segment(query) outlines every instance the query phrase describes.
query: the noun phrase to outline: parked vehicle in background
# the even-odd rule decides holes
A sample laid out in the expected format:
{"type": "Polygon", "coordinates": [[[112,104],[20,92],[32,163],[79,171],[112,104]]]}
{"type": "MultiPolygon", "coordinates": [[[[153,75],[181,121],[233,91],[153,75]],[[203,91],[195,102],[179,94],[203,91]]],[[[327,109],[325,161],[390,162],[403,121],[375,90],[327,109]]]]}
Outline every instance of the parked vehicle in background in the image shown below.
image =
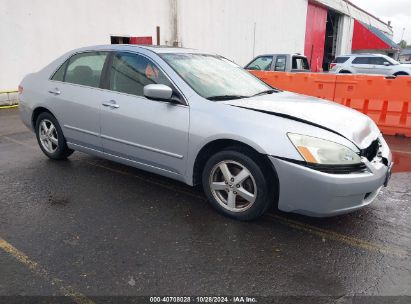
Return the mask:
{"type": "Polygon", "coordinates": [[[300,54],[268,54],[255,57],[252,61],[245,66],[245,69],[252,70],[272,71],[289,72],[310,72],[310,68],[308,60],[306,57],[300,54]]]}
{"type": "Polygon", "coordinates": [[[330,216],[354,211],[371,203],[389,179],[392,165],[392,155],[379,129],[369,117],[357,111],[335,103],[311,97],[280,91],[272,88],[234,63],[220,56],[189,49],[123,45],[106,45],[74,50],[62,56],[38,72],[26,76],[19,87],[20,111],[23,122],[36,133],[39,146],[47,157],[58,160],[67,158],[75,150],[102,157],[181,181],[190,185],[202,184],[209,201],[220,212],[241,220],[251,220],[261,215],[273,205],[286,212],[296,212],[316,216],[330,216]]]}
{"type": "Polygon", "coordinates": [[[337,56],[331,64],[329,73],[356,74],[376,74],[394,76],[407,75],[411,75],[411,66],[407,64],[402,64],[391,58],[385,55],[377,54],[353,54],[349,55],[345,55],[337,56]]]}

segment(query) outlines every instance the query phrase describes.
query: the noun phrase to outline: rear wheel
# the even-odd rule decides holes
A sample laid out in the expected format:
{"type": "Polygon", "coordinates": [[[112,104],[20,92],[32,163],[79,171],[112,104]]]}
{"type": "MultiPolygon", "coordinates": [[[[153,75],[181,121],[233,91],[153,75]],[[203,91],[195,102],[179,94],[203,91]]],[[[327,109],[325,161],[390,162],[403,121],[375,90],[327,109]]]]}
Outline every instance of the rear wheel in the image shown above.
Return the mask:
{"type": "Polygon", "coordinates": [[[58,160],[65,159],[74,152],[73,150],[68,148],[63,134],[61,128],[56,119],[53,115],[47,112],[43,112],[37,118],[35,127],[37,140],[39,145],[41,149],[45,155],[52,159],[58,160]]]}
{"type": "Polygon", "coordinates": [[[258,160],[256,161],[248,155],[238,151],[232,150],[224,150],[213,155],[207,162],[204,168],[202,178],[204,190],[211,204],[218,210],[224,214],[240,220],[252,220],[262,215],[274,202],[274,191],[276,187],[274,183],[270,184],[271,180],[266,172],[261,168],[263,167],[258,160]]]}
{"type": "Polygon", "coordinates": [[[351,72],[346,70],[343,70],[338,73],[342,74],[353,74],[351,72]]]}

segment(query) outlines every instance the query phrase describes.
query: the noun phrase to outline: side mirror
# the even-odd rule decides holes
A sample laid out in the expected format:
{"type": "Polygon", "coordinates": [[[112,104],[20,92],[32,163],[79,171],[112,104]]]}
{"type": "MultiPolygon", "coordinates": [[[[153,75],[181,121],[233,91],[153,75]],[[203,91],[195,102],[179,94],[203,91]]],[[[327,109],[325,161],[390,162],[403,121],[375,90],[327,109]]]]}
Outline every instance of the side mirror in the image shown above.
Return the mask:
{"type": "Polygon", "coordinates": [[[144,96],[150,99],[162,100],[167,101],[171,101],[171,99],[173,92],[171,88],[169,86],[161,84],[151,84],[144,86],[144,96]]]}
{"type": "Polygon", "coordinates": [[[384,62],[384,66],[390,66],[390,63],[386,61],[384,62]]]}

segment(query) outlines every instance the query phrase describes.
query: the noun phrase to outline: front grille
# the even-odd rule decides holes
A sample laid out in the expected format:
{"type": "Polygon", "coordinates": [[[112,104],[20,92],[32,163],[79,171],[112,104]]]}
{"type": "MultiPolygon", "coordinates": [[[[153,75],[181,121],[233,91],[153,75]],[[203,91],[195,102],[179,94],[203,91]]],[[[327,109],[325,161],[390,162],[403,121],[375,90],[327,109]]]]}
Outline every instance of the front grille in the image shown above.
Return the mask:
{"type": "Polygon", "coordinates": [[[367,170],[367,166],[363,163],[346,165],[328,165],[318,164],[306,163],[305,166],[325,173],[334,174],[346,174],[363,172],[367,170]]]}
{"type": "Polygon", "coordinates": [[[370,146],[362,150],[360,155],[367,158],[370,162],[371,161],[377,156],[380,146],[379,140],[377,139],[371,143],[370,146]]]}

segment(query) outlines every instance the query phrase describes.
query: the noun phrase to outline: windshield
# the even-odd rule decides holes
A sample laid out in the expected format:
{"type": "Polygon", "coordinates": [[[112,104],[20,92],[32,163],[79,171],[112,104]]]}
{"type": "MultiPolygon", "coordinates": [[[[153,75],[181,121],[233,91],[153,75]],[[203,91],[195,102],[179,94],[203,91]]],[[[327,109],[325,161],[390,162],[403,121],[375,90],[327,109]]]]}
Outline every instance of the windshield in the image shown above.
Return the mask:
{"type": "Polygon", "coordinates": [[[400,63],[388,56],[383,56],[386,60],[390,62],[391,64],[396,65],[400,64],[400,63]]]}
{"type": "Polygon", "coordinates": [[[162,54],[161,57],[202,97],[217,100],[219,100],[215,97],[226,97],[226,99],[230,99],[250,97],[268,90],[272,90],[272,88],[264,83],[236,64],[224,58],[218,56],[199,54],[179,53],[181,54],[162,54]]]}

